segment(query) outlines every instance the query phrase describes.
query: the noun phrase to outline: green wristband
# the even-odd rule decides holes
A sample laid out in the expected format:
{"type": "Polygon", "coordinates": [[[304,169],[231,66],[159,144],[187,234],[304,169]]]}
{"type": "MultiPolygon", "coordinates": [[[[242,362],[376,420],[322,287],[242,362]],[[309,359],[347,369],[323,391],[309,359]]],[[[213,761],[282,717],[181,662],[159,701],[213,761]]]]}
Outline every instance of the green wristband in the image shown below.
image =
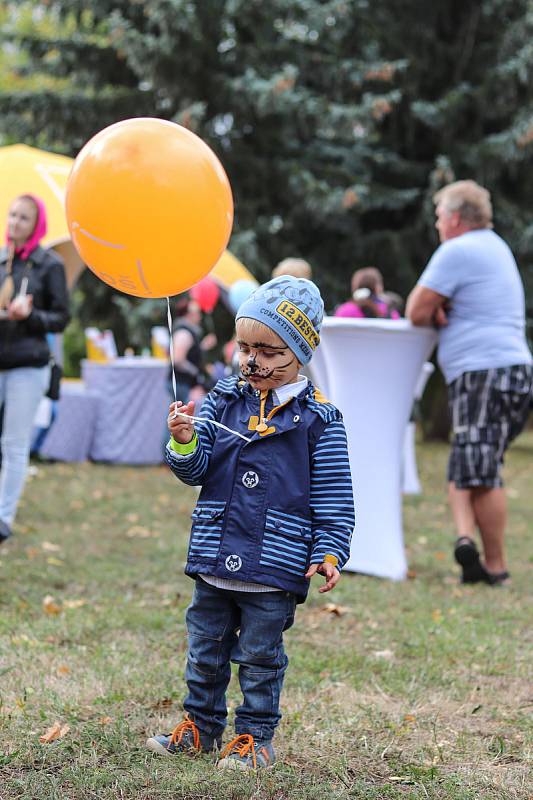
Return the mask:
{"type": "Polygon", "coordinates": [[[178,442],[171,436],[170,443],[171,449],[175,452],[181,455],[188,455],[194,452],[198,444],[198,438],[196,432],[195,432],[190,442],[184,444],[178,442]]]}

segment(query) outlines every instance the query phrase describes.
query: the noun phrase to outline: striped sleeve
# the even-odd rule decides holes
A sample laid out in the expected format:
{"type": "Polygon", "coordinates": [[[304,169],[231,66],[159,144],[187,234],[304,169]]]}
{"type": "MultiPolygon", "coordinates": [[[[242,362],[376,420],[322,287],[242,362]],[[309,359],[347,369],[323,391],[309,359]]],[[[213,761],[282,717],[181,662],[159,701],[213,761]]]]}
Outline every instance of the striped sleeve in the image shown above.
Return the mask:
{"type": "MultiPolygon", "coordinates": [[[[201,485],[207,471],[216,435],[216,427],[208,422],[195,422],[194,426],[198,437],[198,443],[196,449],[188,455],[182,455],[174,452],[168,442],[165,452],[165,458],[173,473],[183,482],[189,485],[201,485]]],[[[203,402],[201,410],[198,416],[205,420],[216,419],[216,399],[214,393],[209,393],[203,402]]]]}
{"type": "Polygon", "coordinates": [[[328,423],[315,447],[312,457],[310,504],[313,530],[313,545],[310,563],[322,563],[326,554],[334,555],[338,560],[339,570],[349,558],[351,538],[355,524],[355,515],[353,493],[346,434],[343,422],[339,419],[328,423]]]}

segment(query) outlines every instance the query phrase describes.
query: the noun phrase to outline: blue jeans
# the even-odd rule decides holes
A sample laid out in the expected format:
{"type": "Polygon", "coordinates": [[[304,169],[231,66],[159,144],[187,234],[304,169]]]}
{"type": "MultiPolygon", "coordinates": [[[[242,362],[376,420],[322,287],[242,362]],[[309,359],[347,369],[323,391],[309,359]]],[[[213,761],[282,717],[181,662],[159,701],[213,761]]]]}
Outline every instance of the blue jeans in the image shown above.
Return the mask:
{"type": "Polygon", "coordinates": [[[2,460],[0,475],[0,519],[11,526],[14,520],[19,499],[23,489],[27,471],[34,420],[40,400],[48,388],[50,369],[48,365],[39,368],[23,367],[5,370],[0,370],[0,406],[4,406],[1,442],[2,460]]]}
{"type": "Polygon", "coordinates": [[[221,735],[226,725],[227,714],[226,691],[231,675],[230,661],[239,665],[239,681],[244,701],[236,710],[235,729],[237,734],[251,734],[258,743],[270,741],[281,718],[279,703],[284,675],[288,662],[283,646],[283,632],[293,625],[295,609],[295,596],[288,592],[242,592],[215,588],[198,578],[192,600],[186,615],[189,645],[186,673],[188,693],[183,706],[202,732],[214,738],[221,735]]]}

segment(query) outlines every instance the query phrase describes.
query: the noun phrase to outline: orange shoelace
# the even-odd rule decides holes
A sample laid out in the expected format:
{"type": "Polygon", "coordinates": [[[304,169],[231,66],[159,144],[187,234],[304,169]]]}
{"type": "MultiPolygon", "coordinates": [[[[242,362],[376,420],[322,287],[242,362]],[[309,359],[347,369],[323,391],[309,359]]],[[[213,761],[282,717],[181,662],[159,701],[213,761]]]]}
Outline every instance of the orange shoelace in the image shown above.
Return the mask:
{"type": "Polygon", "coordinates": [[[234,753],[238,754],[240,757],[244,758],[251,753],[254,770],[257,768],[254,738],[249,734],[243,734],[236,737],[228,743],[221,753],[220,756],[220,760],[234,753]]]}
{"type": "Polygon", "coordinates": [[[186,715],[185,719],[176,726],[171,735],[169,743],[169,747],[173,744],[180,744],[186,732],[192,732],[193,738],[193,746],[195,750],[199,751],[201,750],[200,741],[200,735],[198,729],[193,721],[186,715]]]}

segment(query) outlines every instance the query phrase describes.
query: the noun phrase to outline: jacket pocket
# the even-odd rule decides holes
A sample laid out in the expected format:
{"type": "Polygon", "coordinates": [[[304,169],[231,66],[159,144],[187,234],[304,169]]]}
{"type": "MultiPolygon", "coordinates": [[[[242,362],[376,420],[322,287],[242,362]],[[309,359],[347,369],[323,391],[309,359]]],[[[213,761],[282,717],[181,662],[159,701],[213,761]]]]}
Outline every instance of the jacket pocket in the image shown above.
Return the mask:
{"type": "Polygon", "coordinates": [[[207,501],[198,503],[192,514],[192,525],[189,549],[189,558],[199,558],[216,559],[220,546],[223,528],[224,514],[226,505],[226,501],[207,501]]]}
{"type": "Polygon", "coordinates": [[[293,514],[289,514],[272,509],[267,509],[260,561],[261,566],[279,569],[300,576],[305,574],[309,560],[312,537],[310,520],[293,514]]]}

